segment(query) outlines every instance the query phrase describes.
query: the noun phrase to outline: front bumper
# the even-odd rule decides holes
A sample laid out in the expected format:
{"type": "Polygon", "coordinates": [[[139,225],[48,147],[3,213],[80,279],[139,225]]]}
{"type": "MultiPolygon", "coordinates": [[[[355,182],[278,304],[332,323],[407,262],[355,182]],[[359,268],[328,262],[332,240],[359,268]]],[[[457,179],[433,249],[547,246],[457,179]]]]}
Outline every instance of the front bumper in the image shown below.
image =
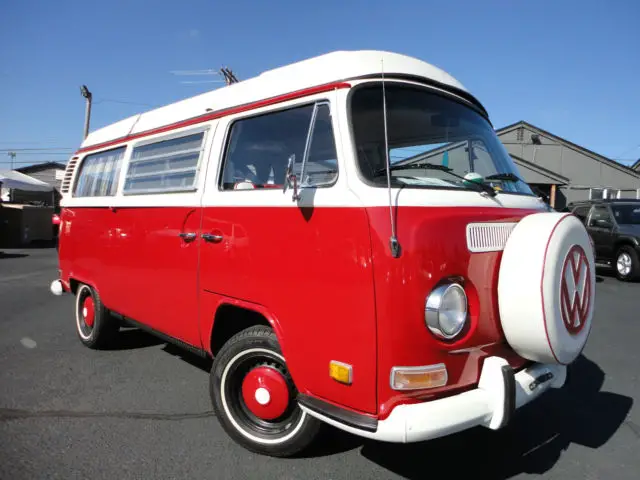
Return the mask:
{"type": "Polygon", "coordinates": [[[378,422],[375,431],[364,430],[341,422],[301,403],[301,408],[309,414],[336,427],[356,435],[376,440],[399,443],[408,443],[437,438],[478,426],[482,426],[495,430],[500,429],[508,423],[515,410],[531,402],[550,389],[563,387],[566,379],[566,366],[535,364],[525,369],[515,373],[506,360],[500,357],[487,357],[484,362],[478,386],[476,389],[453,396],[423,403],[402,405],[395,407],[387,418],[378,422]]]}

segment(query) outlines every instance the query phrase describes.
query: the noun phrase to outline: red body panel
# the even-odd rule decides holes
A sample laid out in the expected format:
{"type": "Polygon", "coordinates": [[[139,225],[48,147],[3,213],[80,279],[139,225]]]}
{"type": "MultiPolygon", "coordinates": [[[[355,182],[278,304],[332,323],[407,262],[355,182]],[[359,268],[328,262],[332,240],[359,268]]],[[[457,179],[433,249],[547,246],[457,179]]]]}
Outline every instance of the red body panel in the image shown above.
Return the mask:
{"type": "Polygon", "coordinates": [[[385,207],[368,209],[371,228],[378,328],[378,396],[380,417],[385,418],[396,404],[424,400],[436,395],[452,394],[477,384],[482,360],[486,355],[497,353],[506,357],[515,368],[525,363],[505,343],[499,320],[496,289],[501,252],[477,253],[471,254],[466,247],[466,224],[476,221],[515,221],[532,212],[505,209],[410,207],[399,208],[397,215],[397,235],[401,248],[401,256],[396,259],[391,257],[389,248],[390,226],[389,209],[385,207]],[[427,295],[439,281],[448,276],[461,276],[465,278],[465,287],[469,299],[470,325],[459,340],[449,343],[440,342],[427,329],[424,318],[424,308],[427,295]],[[444,362],[448,372],[448,384],[444,387],[407,393],[392,390],[390,386],[390,371],[393,366],[415,366],[435,364],[444,362]],[[487,345],[484,349],[457,353],[451,351],[487,345]]]}
{"type": "Polygon", "coordinates": [[[505,344],[499,320],[496,290],[501,252],[470,254],[466,246],[465,227],[471,221],[517,221],[532,211],[523,210],[468,208],[401,207],[397,214],[397,234],[403,251],[399,259],[392,258],[389,249],[390,224],[388,207],[354,208],[236,207],[168,208],[71,208],[63,209],[60,256],[63,282],[72,278],[94,284],[109,308],[192,345],[208,350],[216,309],[228,302],[263,313],[275,328],[298,390],[344,407],[385,418],[395,405],[451,394],[476,386],[483,358],[492,354],[502,355],[516,368],[526,363],[505,344]],[[471,325],[462,338],[452,343],[439,342],[427,329],[424,320],[424,300],[436,283],[446,276],[464,276],[470,305],[471,325]],[[449,379],[446,387],[407,393],[391,390],[389,379],[391,367],[427,365],[445,362],[449,379]],[[347,387],[329,378],[329,361],[336,360],[353,365],[353,383],[347,387]],[[201,232],[223,235],[221,242],[206,242],[200,239],[201,232]],[[199,238],[187,243],[177,235],[182,232],[196,232],[199,238]]]}
{"type": "Polygon", "coordinates": [[[281,346],[297,388],[303,393],[309,393],[360,411],[376,413],[376,327],[369,230],[364,208],[318,208],[307,210],[289,207],[277,208],[210,207],[203,210],[203,232],[223,234],[221,243],[201,243],[201,288],[218,301],[203,300],[203,334],[208,331],[206,323],[213,318],[215,304],[221,301],[220,297],[243,299],[263,306],[279,325],[281,346]],[[338,383],[329,377],[329,363],[333,359],[353,365],[354,377],[350,386],[338,383]]]}
{"type": "Polygon", "coordinates": [[[199,239],[188,243],[177,235],[181,232],[198,232],[200,211],[192,207],[173,207],[169,208],[81,208],[65,209],[63,215],[65,226],[61,234],[60,262],[63,273],[77,280],[89,282],[97,288],[106,307],[123,315],[197,347],[201,347],[198,317],[198,296],[197,287],[199,239]]]}

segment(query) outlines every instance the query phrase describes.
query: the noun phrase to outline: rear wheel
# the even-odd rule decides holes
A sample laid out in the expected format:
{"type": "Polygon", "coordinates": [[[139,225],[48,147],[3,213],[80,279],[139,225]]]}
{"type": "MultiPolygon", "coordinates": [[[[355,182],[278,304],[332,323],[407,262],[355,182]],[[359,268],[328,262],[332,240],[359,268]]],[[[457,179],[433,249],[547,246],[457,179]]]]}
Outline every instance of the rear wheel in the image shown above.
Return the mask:
{"type": "Polygon", "coordinates": [[[297,390],[291,377],[273,330],[264,326],[255,326],[236,334],[221,348],[213,363],[210,379],[210,391],[212,402],[218,418],[225,431],[238,443],[250,451],[271,456],[284,457],[295,455],[306,448],[316,438],[321,422],[302,411],[296,400],[297,390]]]}
{"type": "Polygon", "coordinates": [[[119,329],[119,324],[116,319],[111,316],[109,311],[104,306],[97,290],[86,284],[80,284],[77,289],[76,294],[75,310],[76,322],[76,331],[82,343],[89,348],[96,349],[107,347],[114,341],[119,329]]]}
{"type": "Polygon", "coordinates": [[[624,245],[619,249],[616,255],[616,261],[615,268],[617,279],[625,281],[636,280],[640,275],[640,263],[636,252],[632,247],[624,245]]]}

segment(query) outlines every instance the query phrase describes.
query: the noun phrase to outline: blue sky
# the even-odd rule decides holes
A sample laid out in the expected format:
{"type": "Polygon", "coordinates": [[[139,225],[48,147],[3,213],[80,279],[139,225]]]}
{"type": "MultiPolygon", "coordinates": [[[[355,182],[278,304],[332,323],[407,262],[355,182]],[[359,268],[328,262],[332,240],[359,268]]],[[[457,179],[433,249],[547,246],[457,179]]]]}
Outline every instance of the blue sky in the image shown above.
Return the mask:
{"type": "Polygon", "coordinates": [[[107,2],[3,0],[0,36],[0,169],[8,167],[7,149],[41,148],[46,154],[18,150],[17,166],[44,160],[67,160],[66,152],[76,149],[83,137],[84,103],[78,87],[86,83],[94,95],[92,129],[136,113],[218,87],[214,84],[184,84],[180,82],[205,78],[172,75],[173,70],[217,68],[227,64],[241,80],[275,67],[334,50],[384,49],[419,57],[450,72],[485,103],[496,129],[522,119],[604,155],[629,161],[640,158],[640,3],[636,0],[601,1],[591,0],[489,1],[325,1],[319,2],[186,0],[176,1],[111,0],[107,2]],[[58,156],[50,153],[54,147],[63,149],[58,156]]]}

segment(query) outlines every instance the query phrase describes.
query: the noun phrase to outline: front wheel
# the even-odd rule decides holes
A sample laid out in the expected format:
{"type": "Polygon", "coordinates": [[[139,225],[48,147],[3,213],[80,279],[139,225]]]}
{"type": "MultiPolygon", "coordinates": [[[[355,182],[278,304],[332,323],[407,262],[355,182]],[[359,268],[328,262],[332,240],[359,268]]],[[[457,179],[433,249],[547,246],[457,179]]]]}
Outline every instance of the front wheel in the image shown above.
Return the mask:
{"type": "Polygon", "coordinates": [[[616,275],[619,280],[626,281],[637,280],[640,276],[640,263],[637,252],[630,246],[625,245],[619,249],[616,255],[616,263],[615,267],[616,271],[616,275]]]}
{"type": "Polygon", "coordinates": [[[210,394],[216,414],[223,428],[235,441],[250,451],[277,457],[293,456],[306,448],[318,434],[321,422],[302,411],[296,400],[297,390],[291,377],[273,329],[263,326],[255,326],[242,331],[231,338],[221,349],[215,359],[210,374],[210,394]]]}

